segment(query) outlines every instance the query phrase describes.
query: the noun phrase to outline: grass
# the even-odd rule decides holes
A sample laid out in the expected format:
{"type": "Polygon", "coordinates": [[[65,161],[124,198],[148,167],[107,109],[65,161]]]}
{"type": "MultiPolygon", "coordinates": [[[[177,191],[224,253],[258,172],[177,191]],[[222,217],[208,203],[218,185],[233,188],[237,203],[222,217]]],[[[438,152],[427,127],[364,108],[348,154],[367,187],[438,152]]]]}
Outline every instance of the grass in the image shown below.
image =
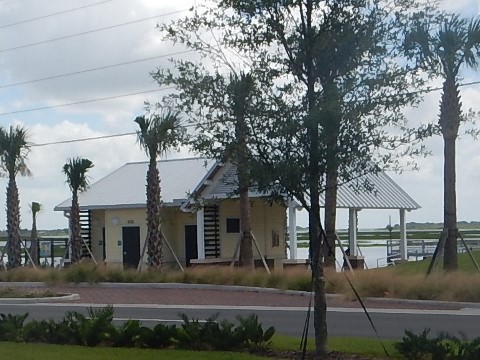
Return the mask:
{"type": "Polygon", "coordinates": [[[0,353],[4,359],[40,360],[47,360],[64,358],[70,360],[128,360],[132,359],[141,360],[173,359],[184,360],[237,360],[266,359],[261,357],[246,354],[229,352],[203,352],[172,350],[129,349],[123,348],[91,348],[76,346],[68,346],[41,344],[33,344],[27,343],[20,346],[16,343],[0,343],[0,353]]]}
{"type": "MultiPolygon", "coordinates": [[[[48,268],[44,268],[37,271],[31,268],[21,268],[6,272],[0,272],[0,281],[34,281],[45,282],[52,285],[72,283],[125,282],[156,283],[185,283],[252,286],[309,291],[311,287],[311,273],[305,269],[289,269],[282,271],[274,271],[269,275],[259,268],[255,273],[236,268],[224,267],[207,267],[191,268],[184,272],[172,270],[139,272],[112,267],[96,266],[92,263],[85,263],[60,270],[48,268]]],[[[346,274],[351,280],[362,297],[378,297],[454,301],[480,302],[480,275],[467,253],[458,255],[459,271],[445,274],[440,266],[427,278],[426,274],[430,259],[402,264],[385,268],[362,271],[356,271],[354,277],[350,272],[340,273],[330,270],[326,271],[326,289],[328,293],[342,294],[347,298],[354,298],[346,279],[346,274]]],[[[480,265],[480,251],[473,251],[476,260],[480,265]]]]}
{"type": "MultiPolygon", "coordinates": [[[[392,358],[400,358],[400,355],[393,345],[397,342],[394,340],[382,340],[382,344],[378,339],[349,337],[328,338],[329,345],[329,349],[337,352],[353,354],[378,358],[380,357],[384,357],[385,355],[382,345],[383,344],[392,358]]],[[[272,343],[271,348],[278,350],[298,350],[300,345],[300,339],[293,337],[285,336],[276,334],[272,339],[272,343]]],[[[307,342],[307,350],[313,351],[315,346],[313,338],[309,338],[307,342]]]]}
{"type": "MultiPolygon", "coordinates": [[[[188,360],[224,360],[265,359],[265,358],[249,354],[228,352],[199,352],[193,351],[171,350],[130,349],[122,348],[91,348],[83,347],[25,343],[20,346],[16,343],[0,342],[0,352],[2,358],[21,359],[50,360],[54,358],[67,358],[71,360],[105,360],[114,359],[119,360],[135,358],[137,360],[153,360],[158,358],[188,360]]],[[[355,338],[330,338],[329,343],[330,349],[337,352],[380,358],[385,356],[383,349],[379,341],[375,339],[355,338]]],[[[271,348],[278,351],[299,350],[300,339],[286,336],[275,335],[272,342],[271,348]]],[[[399,353],[394,349],[394,340],[384,340],[384,344],[392,358],[399,358],[399,353]]],[[[314,340],[309,338],[307,350],[314,351],[314,340]]]]}
{"type": "Polygon", "coordinates": [[[43,291],[36,290],[32,291],[28,291],[20,289],[16,289],[7,287],[8,288],[4,288],[0,289],[0,298],[36,298],[53,297],[58,296],[60,295],[56,293],[49,290],[43,291]]]}

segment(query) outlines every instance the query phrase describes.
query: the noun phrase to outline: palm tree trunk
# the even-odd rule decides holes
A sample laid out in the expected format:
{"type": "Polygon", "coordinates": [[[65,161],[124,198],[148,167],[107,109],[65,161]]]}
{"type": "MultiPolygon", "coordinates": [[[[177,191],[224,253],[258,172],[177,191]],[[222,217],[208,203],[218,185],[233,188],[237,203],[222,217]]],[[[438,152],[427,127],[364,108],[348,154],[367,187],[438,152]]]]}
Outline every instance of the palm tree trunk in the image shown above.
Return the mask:
{"type": "Polygon", "coordinates": [[[161,270],[163,266],[163,247],[161,226],[160,203],[161,205],[160,190],[160,183],[159,174],[155,157],[150,156],[149,168],[147,174],[147,243],[148,265],[149,267],[161,270]]]}
{"type": "Polygon", "coordinates": [[[461,105],[458,87],[456,83],[455,77],[452,73],[444,80],[442,97],[440,107],[440,117],[439,121],[444,141],[444,229],[448,231],[444,251],[444,270],[456,270],[458,266],[457,261],[457,241],[458,237],[457,218],[456,195],[456,142],[461,116],[461,105]]]}
{"type": "Polygon", "coordinates": [[[254,270],[254,265],[252,239],[249,194],[249,170],[247,162],[247,154],[248,150],[247,145],[247,127],[245,123],[244,113],[242,113],[237,116],[236,123],[237,151],[237,173],[240,202],[240,213],[241,235],[239,262],[239,266],[249,269],[254,270]]]}
{"type": "Polygon", "coordinates": [[[248,189],[248,180],[245,179],[245,169],[238,163],[238,174],[240,194],[240,213],[241,233],[241,237],[239,261],[239,266],[249,269],[254,269],[253,251],[252,242],[251,226],[250,209],[248,189]]]}
{"type": "Polygon", "coordinates": [[[72,202],[70,214],[70,235],[71,263],[74,264],[79,262],[81,258],[82,239],[81,236],[80,213],[79,205],[78,200],[78,195],[76,191],[72,191],[72,202]]]}
{"type": "Polygon", "coordinates": [[[445,242],[444,257],[444,270],[456,270],[458,266],[457,253],[457,245],[458,233],[456,207],[456,161],[455,157],[456,149],[456,138],[450,138],[444,140],[444,227],[447,231],[447,237],[445,242]]]}
{"type": "Polygon", "coordinates": [[[31,258],[33,261],[34,265],[39,265],[38,240],[37,230],[36,219],[36,212],[32,210],[32,226],[30,240],[30,248],[29,250],[31,258]]]}
{"type": "Polygon", "coordinates": [[[7,190],[7,245],[8,267],[10,270],[21,266],[21,245],[20,228],[19,197],[18,190],[15,179],[15,176],[10,175],[7,190]]]}

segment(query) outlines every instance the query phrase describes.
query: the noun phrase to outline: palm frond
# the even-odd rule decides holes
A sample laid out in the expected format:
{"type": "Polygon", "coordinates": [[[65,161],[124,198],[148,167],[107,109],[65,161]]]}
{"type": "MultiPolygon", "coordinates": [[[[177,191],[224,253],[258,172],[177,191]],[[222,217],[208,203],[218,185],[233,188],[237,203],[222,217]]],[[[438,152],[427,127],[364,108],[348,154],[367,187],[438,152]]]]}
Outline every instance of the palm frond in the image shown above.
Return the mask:
{"type": "Polygon", "coordinates": [[[31,145],[28,139],[29,137],[27,129],[20,126],[10,126],[8,130],[0,126],[0,157],[2,170],[7,173],[10,177],[15,176],[19,173],[23,176],[27,176],[32,175],[25,162],[31,145]]]}
{"type": "Polygon", "coordinates": [[[63,172],[67,177],[66,181],[73,192],[79,191],[83,191],[87,189],[89,185],[89,180],[86,174],[87,174],[88,170],[94,166],[92,162],[88,159],[78,157],[74,158],[69,158],[62,168],[63,172]]]}
{"type": "Polygon", "coordinates": [[[168,109],[158,114],[152,114],[148,119],[144,116],[139,116],[134,120],[139,126],[140,130],[137,130],[137,141],[144,149],[147,155],[151,158],[156,159],[157,156],[162,154],[181,143],[184,133],[184,129],[181,125],[181,121],[179,112],[168,109]]]}
{"type": "Polygon", "coordinates": [[[29,206],[31,211],[34,216],[38,213],[43,209],[42,204],[41,204],[37,202],[32,202],[29,206]]]}

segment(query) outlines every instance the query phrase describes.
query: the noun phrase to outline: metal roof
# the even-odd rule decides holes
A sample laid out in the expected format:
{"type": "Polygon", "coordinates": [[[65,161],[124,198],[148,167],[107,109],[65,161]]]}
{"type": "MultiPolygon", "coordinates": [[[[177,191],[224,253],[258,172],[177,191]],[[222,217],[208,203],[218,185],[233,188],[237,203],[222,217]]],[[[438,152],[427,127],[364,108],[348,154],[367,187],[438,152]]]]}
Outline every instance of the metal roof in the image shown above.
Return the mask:
{"type": "MultiPolygon", "coordinates": [[[[184,159],[157,161],[161,182],[161,197],[166,206],[180,206],[187,201],[188,193],[196,192],[206,199],[216,198],[221,199],[230,197],[236,189],[237,184],[236,165],[229,163],[224,164],[213,160],[209,160],[202,158],[188,158],[184,159]]],[[[79,202],[82,210],[96,209],[129,208],[144,208],[146,204],[146,196],[145,191],[148,162],[144,161],[126,164],[90,186],[88,190],[79,194],[79,202]]],[[[337,196],[337,208],[382,209],[400,209],[413,210],[421,207],[383,171],[377,174],[367,174],[350,183],[339,186],[337,196]],[[373,190],[358,189],[355,184],[368,183],[373,190]]],[[[69,211],[71,206],[71,198],[54,207],[56,211],[69,211]]],[[[252,197],[261,197],[266,195],[251,190],[248,194],[252,197]]],[[[319,202],[324,206],[324,192],[319,202]]]]}
{"type": "MultiPolygon", "coordinates": [[[[339,186],[337,196],[337,208],[381,209],[401,209],[412,210],[419,209],[420,205],[413,200],[409,195],[384,172],[380,172],[376,174],[368,174],[360,177],[355,181],[339,186]],[[372,190],[361,189],[355,184],[361,184],[367,182],[372,190]]],[[[321,199],[321,206],[324,206],[324,195],[322,192],[321,199]]]]}
{"type": "MultiPolygon", "coordinates": [[[[93,184],[84,192],[79,194],[79,203],[82,210],[118,208],[142,208],[146,206],[146,176],[148,168],[148,161],[128,163],[93,184]]],[[[187,199],[187,193],[192,192],[214,165],[216,161],[199,158],[187,158],[185,159],[165,160],[157,162],[161,183],[161,198],[165,205],[179,205],[187,199]]],[[[71,198],[54,207],[56,211],[69,211],[71,206],[71,198]]]]}

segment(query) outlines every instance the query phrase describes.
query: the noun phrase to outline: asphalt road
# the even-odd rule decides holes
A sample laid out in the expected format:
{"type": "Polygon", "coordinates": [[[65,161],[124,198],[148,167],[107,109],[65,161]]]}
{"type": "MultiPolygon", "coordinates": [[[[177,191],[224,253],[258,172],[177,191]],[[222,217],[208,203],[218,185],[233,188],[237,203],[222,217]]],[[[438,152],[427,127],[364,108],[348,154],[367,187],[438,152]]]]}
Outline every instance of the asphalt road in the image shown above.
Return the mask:
{"type": "MultiPolygon", "coordinates": [[[[234,321],[237,315],[246,316],[252,313],[256,313],[264,327],[274,326],[277,333],[294,336],[301,336],[304,326],[307,309],[302,307],[231,306],[205,305],[153,305],[131,304],[129,305],[114,305],[115,311],[115,320],[120,322],[129,319],[138,319],[148,325],[159,323],[172,323],[181,324],[179,313],[185,313],[188,317],[203,320],[219,313],[219,318],[234,321]]],[[[446,331],[453,335],[463,334],[469,338],[480,337],[480,309],[444,310],[379,309],[371,309],[370,314],[381,338],[400,339],[404,334],[405,328],[418,333],[427,328],[431,329],[431,334],[436,334],[441,331],[446,331]]],[[[327,320],[329,336],[375,337],[375,333],[363,311],[359,309],[341,308],[329,308],[327,315],[327,320]]],[[[0,313],[20,314],[28,312],[32,319],[61,319],[66,311],[79,311],[86,314],[86,309],[91,304],[0,304],[0,313]]],[[[312,317],[310,324],[309,333],[314,334],[312,317]]],[[[100,307],[103,305],[94,305],[100,307]]]]}

